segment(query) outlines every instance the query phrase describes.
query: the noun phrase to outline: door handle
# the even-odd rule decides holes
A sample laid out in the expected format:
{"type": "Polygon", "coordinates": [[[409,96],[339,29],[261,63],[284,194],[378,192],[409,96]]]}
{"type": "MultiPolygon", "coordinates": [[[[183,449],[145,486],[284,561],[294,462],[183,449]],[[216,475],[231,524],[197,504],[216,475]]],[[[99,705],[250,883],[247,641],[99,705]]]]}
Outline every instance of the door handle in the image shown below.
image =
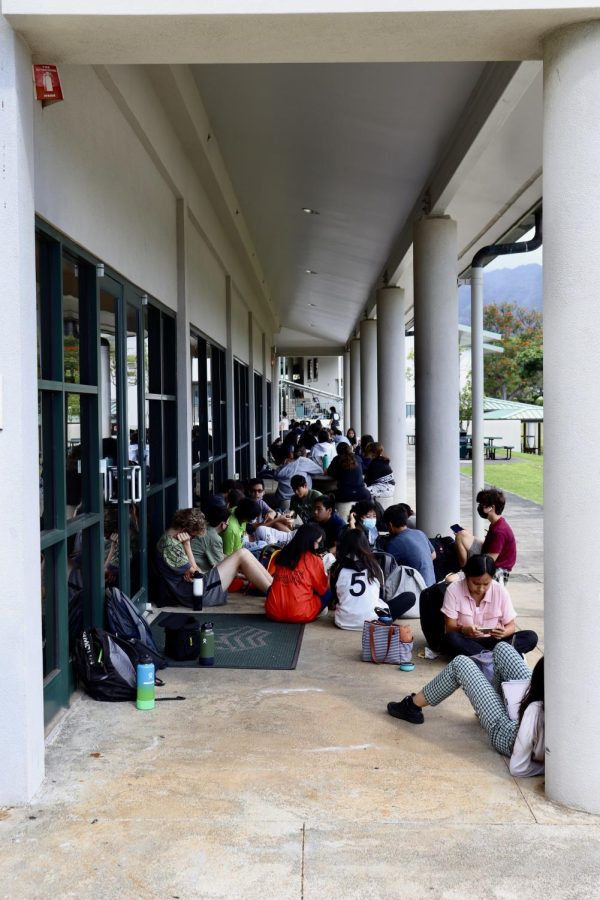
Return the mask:
{"type": "Polygon", "coordinates": [[[131,501],[135,503],[141,502],[142,498],[142,470],[141,466],[131,466],[131,501]]]}
{"type": "Polygon", "coordinates": [[[115,466],[107,466],[107,476],[105,498],[108,503],[118,503],[118,468],[115,466]]]}

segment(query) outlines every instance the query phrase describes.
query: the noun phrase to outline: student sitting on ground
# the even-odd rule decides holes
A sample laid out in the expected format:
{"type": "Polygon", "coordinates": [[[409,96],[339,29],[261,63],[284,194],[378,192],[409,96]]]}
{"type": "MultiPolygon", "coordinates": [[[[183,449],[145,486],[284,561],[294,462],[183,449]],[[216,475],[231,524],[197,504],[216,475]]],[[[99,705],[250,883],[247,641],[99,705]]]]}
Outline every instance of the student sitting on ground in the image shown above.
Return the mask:
{"type": "Polygon", "coordinates": [[[218,506],[213,506],[207,510],[205,516],[207,528],[204,534],[194,536],[191,541],[191,548],[196,564],[202,573],[207,572],[222,561],[225,557],[223,546],[222,535],[227,525],[229,514],[227,510],[218,506]]]}
{"type": "Polygon", "coordinates": [[[464,528],[456,534],[456,548],[460,565],[464,566],[468,558],[473,555],[483,553],[491,557],[496,562],[496,579],[502,583],[506,582],[516,562],[517,554],[516,542],[513,531],[502,515],[505,505],[505,497],[503,491],[494,487],[480,491],[477,495],[477,511],[479,516],[490,523],[486,536],[483,542],[475,538],[472,533],[464,528]]]}
{"type": "Polygon", "coordinates": [[[258,503],[260,510],[259,518],[252,523],[256,525],[263,525],[269,528],[288,533],[292,530],[292,524],[287,516],[279,514],[270,507],[264,499],[265,490],[264,481],[260,478],[256,477],[249,480],[246,486],[246,495],[251,499],[258,503]]]}
{"type": "Polygon", "coordinates": [[[419,692],[405,697],[402,701],[388,703],[388,714],[413,724],[424,723],[423,707],[436,706],[460,687],[464,690],[495,750],[510,759],[510,773],[517,778],[544,774],[545,754],[544,687],[544,659],[539,659],[532,673],[517,651],[505,643],[499,643],[493,651],[494,680],[492,685],[473,660],[459,655],[419,692]],[[503,699],[500,686],[502,682],[523,680],[530,681],[519,707],[517,720],[510,718],[503,699]]]}
{"type": "Polygon", "coordinates": [[[336,447],[336,456],[327,469],[327,475],[337,480],[337,487],[335,494],[337,502],[355,502],[359,500],[370,500],[371,496],[365,485],[362,470],[350,446],[345,443],[338,443],[336,447]]]}
{"type": "Polygon", "coordinates": [[[335,509],[335,498],[331,495],[322,495],[314,502],[313,518],[316,523],[322,528],[325,534],[325,546],[327,550],[335,554],[337,545],[341,532],[346,528],[346,524],[341,516],[338,515],[335,509]]]}
{"type": "Polygon", "coordinates": [[[361,439],[355,448],[355,453],[363,472],[366,472],[370,463],[370,459],[364,454],[368,445],[374,442],[374,437],[369,434],[361,435],[361,439]]]}
{"type": "Polygon", "coordinates": [[[378,442],[373,442],[365,448],[363,458],[369,460],[368,468],[365,473],[365,483],[370,493],[373,498],[390,498],[394,496],[395,483],[392,469],[390,465],[390,461],[388,457],[384,455],[384,449],[382,444],[378,442]]]}
{"type": "Polygon", "coordinates": [[[442,644],[442,651],[451,658],[458,655],[475,656],[483,650],[491,650],[501,641],[511,643],[519,653],[527,653],[537,646],[538,636],[534,631],[516,631],[516,615],[509,594],[505,587],[494,579],[496,567],[492,558],[484,553],[470,557],[463,569],[465,578],[451,583],[445,593],[442,611],[445,618],[445,634],[442,644]]]}
{"type": "Polygon", "coordinates": [[[417,526],[416,514],[409,504],[402,502],[396,505],[400,507],[405,510],[407,517],[407,527],[415,529],[417,526]]]}
{"type": "Polygon", "coordinates": [[[367,539],[360,529],[348,529],[339,544],[336,560],[330,571],[331,591],[337,599],[334,618],[336,625],[343,629],[361,631],[365,621],[375,618],[375,609],[379,604],[384,581],[383,573],[373,554],[367,539]]]}
{"type": "Polygon", "coordinates": [[[304,475],[294,475],[291,479],[291,484],[294,494],[290,502],[290,511],[300,518],[304,525],[313,518],[313,510],[315,501],[322,496],[320,492],[310,488],[304,475]]]}
{"type": "Polygon", "coordinates": [[[287,454],[286,458],[276,472],[274,476],[278,482],[278,488],[276,496],[276,502],[282,510],[288,509],[293,494],[293,490],[291,486],[291,478],[295,475],[300,474],[305,476],[309,488],[312,488],[312,475],[323,475],[322,468],[312,460],[304,457],[297,451],[290,449],[287,454]]]}
{"type": "Polygon", "coordinates": [[[211,507],[216,506],[225,509],[229,509],[229,496],[231,491],[240,488],[240,483],[232,479],[226,479],[220,484],[218,492],[209,496],[202,504],[205,512],[211,507]]]}
{"type": "Polygon", "coordinates": [[[257,518],[258,518],[260,510],[258,503],[249,498],[243,497],[231,511],[226,527],[222,535],[223,547],[225,555],[229,556],[244,545],[244,537],[246,534],[248,523],[257,518]]]}
{"type": "Polygon", "coordinates": [[[310,452],[310,456],[313,460],[326,469],[329,463],[331,463],[335,455],[335,444],[330,439],[330,432],[326,429],[321,429],[318,434],[318,442],[312,448],[310,452]]]}
{"type": "Polygon", "coordinates": [[[275,567],[273,582],[268,592],[265,607],[267,617],[276,621],[291,622],[309,622],[314,620],[328,604],[330,595],[328,590],[329,582],[319,551],[323,547],[324,533],[318,525],[311,523],[300,526],[294,537],[274,558],[275,567]]]}
{"type": "Polygon", "coordinates": [[[390,536],[385,543],[384,548],[387,553],[391,554],[399,565],[415,568],[421,575],[428,588],[436,582],[433,563],[436,556],[435,551],[425,533],[415,528],[408,528],[408,518],[405,510],[402,505],[398,504],[384,510],[383,517],[389,531],[390,536]]]}
{"type": "MultiPolygon", "coordinates": [[[[172,595],[179,600],[180,604],[190,608],[194,607],[193,586],[194,574],[201,571],[194,558],[190,541],[197,536],[204,536],[206,529],[206,519],[198,508],[181,509],[175,513],[171,524],[159,540],[157,546],[157,566],[172,595]]],[[[272,582],[272,578],[247,549],[239,549],[203,575],[203,607],[223,605],[227,602],[227,589],[239,571],[260,590],[266,593],[272,582]]]]}
{"type": "Polygon", "coordinates": [[[379,533],[377,525],[377,512],[375,504],[372,500],[361,500],[351,508],[348,518],[348,529],[352,529],[357,528],[362,530],[367,538],[369,545],[373,548],[378,545],[379,537],[379,533]]]}

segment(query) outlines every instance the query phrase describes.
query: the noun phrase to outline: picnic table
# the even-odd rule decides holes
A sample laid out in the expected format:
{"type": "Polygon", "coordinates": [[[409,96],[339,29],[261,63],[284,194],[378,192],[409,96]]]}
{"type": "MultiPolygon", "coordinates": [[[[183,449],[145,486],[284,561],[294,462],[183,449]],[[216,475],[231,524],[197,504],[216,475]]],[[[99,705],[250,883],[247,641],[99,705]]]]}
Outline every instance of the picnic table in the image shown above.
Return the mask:
{"type": "Polygon", "coordinates": [[[496,456],[496,449],[499,449],[494,446],[494,442],[502,440],[502,436],[484,436],[484,454],[486,459],[495,460],[496,456]]]}

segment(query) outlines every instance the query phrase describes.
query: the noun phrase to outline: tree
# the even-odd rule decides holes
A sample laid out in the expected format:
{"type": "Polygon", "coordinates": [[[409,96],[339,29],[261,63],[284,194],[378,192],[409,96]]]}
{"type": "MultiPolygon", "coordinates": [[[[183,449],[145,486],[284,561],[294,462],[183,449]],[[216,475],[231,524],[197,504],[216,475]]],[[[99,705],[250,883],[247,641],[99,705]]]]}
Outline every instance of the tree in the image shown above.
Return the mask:
{"type": "Polygon", "coordinates": [[[459,417],[461,430],[466,431],[472,418],[472,383],[471,372],[469,372],[465,380],[465,383],[460,392],[459,399],[459,417]]]}
{"type": "Polygon", "coordinates": [[[543,394],[543,329],[541,312],[510,303],[484,307],[484,328],[501,334],[504,352],[500,354],[487,354],[484,360],[484,388],[487,396],[535,404],[543,394]]]}

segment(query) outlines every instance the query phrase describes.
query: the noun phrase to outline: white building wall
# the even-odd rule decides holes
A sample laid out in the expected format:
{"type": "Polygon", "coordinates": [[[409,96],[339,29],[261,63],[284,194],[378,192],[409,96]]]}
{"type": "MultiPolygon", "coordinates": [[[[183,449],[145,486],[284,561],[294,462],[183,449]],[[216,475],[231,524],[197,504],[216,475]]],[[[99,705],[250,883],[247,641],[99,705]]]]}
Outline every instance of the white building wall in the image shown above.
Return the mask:
{"type": "MultiPolygon", "coordinates": [[[[339,357],[318,357],[318,379],[306,380],[307,385],[314,387],[315,389],[324,391],[334,394],[340,394],[339,357]]],[[[305,373],[306,371],[306,359],[305,361],[305,373]]]]}
{"type": "Polygon", "coordinates": [[[238,291],[234,288],[232,291],[232,347],[234,356],[239,360],[247,364],[249,363],[248,311],[238,291]]]}
{"type": "Polygon", "coordinates": [[[206,243],[204,237],[192,222],[188,232],[188,299],[190,310],[190,323],[222,346],[226,346],[226,277],[220,263],[206,243]]]}

